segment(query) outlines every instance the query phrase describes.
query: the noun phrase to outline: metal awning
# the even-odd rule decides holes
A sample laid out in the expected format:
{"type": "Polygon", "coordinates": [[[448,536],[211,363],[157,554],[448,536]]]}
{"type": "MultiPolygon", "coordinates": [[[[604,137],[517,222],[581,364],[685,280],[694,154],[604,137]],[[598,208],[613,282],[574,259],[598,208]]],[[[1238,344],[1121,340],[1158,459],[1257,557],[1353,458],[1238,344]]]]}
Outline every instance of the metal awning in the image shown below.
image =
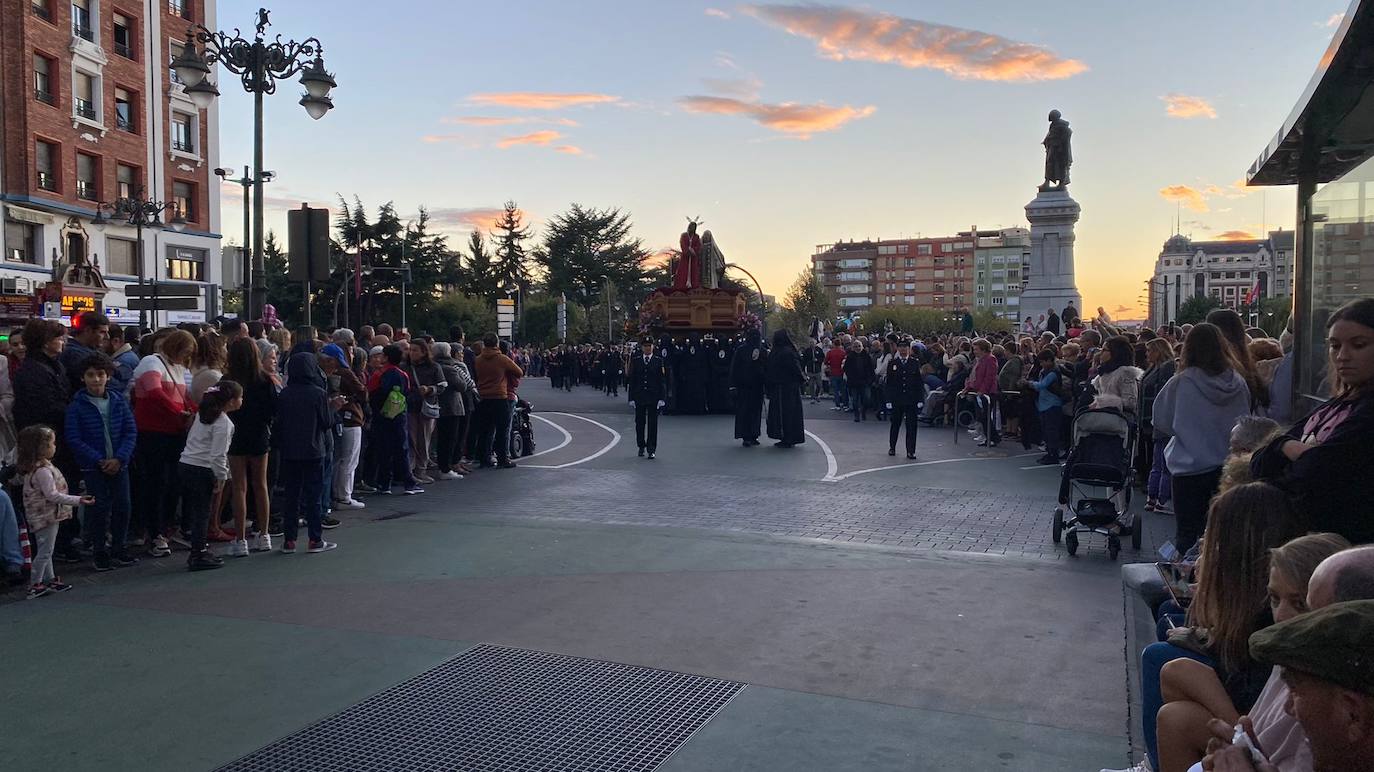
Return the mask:
{"type": "Polygon", "coordinates": [[[1374,0],[1353,0],[1310,82],[1281,129],[1249,169],[1246,176],[1248,185],[1286,185],[1299,183],[1299,170],[1313,170],[1319,183],[1328,182],[1339,177],[1374,155],[1374,0]]]}

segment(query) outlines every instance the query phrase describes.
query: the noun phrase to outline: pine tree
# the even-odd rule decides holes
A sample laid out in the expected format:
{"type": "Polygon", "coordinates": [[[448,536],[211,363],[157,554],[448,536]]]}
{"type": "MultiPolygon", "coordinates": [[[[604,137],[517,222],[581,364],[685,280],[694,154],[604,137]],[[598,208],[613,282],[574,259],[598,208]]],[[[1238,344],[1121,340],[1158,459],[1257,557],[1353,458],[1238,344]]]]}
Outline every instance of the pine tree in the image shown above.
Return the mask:
{"type": "Polygon", "coordinates": [[[469,238],[468,249],[468,263],[463,290],[467,294],[480,297],[492,297],[497,293],[498,285],[491,255],[488,251],[482,232],[474,229],[469,238]]]}
{"type": "Polygon", "coordinates": [[[545,287],[550,294],[564,293],[569,301],[589,310],[594,303],[603,302],[607,280],[620,293],[636,297],[645,289],[648,273],[646,264],[649,254],[643,247],[641,240],[631,236],[632,224],[628,214],[616,208],[600,210],[573,204],[568,211],[554,217],[546,225],[543,240],[533,259],[542,270],[545,287]]]}
{"type": "Polygon", "coordinates": [[[504,205],[504,211],[496,224],[494,277],[497,283],[497,290],[513,287],[524,287],[528,281],[527,256],[523,242],[531,237],[529,226],[523,224],[523,214],[514,201],[507,201],[504,205]]]}
{"type": "Polygon", "coordinates": [[[266,301],[275,307],[278,318],[289,326],[303,321],[303,291],[300,284],[289,279],[288,259],[273,231],[268,230],[264,238],[263,257],[264,261],[266,285],[266,301]]]}

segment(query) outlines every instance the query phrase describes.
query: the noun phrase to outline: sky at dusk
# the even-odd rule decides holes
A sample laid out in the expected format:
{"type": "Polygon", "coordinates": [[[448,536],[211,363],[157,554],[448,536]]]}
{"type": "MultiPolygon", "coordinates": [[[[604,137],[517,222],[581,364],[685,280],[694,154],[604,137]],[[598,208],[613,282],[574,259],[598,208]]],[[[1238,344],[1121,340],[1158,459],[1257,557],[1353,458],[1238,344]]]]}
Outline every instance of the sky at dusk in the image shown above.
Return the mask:
{"type": "MultiPolygon", "coordinates": [[[[518,202],[535,224],[575,203],[630,211],[638,234],[651,249],[674,245],[689,216],[700,216],[729,259],[754,271],[768,293],[781,295],[818,245],[836,240],[944,235],[967,229],[1024,226],[1024,208],[1042,177],[1046,112],[1059,108],[1074,130],[1071,194],[1083,206],[1076,247],[1078,282],[1087,308],[1103,305],[1120,319],[1139,315],[1138,298],[1177,211],[1183,232],[1197,239],[1239,237],[1294,223],[1292,189],[1241,189],[1244,172],[1279,128],[1312,75],[1347,4],[1342,0],[1227,0],[1138,3],[1010,0],[736,5],[667,0],[515,0],[503,3],[427,0],[393,4],[347,0],[295,0],[272,9],[273,33],[289,38],[319,37],[338,82],[334,110],[316,123],[295,103],[300,88],[292,81],[267,98],[266,166],[279,175],[268,187],[268,226],[284,233],[283,208],[357,195],[371,208],[390,199],[404,215],[426,206],[455,246],[508,198],[518,202]]],[[[221,163],[240,167],[251,158],[251,98],[220,72],[221,163]]],[[[219,28],[252,27],[258,3],[220,1],[219,28]]],[[[241,201],[235,185],[224,187],[222,231],[240,241],[241,201]]]]}

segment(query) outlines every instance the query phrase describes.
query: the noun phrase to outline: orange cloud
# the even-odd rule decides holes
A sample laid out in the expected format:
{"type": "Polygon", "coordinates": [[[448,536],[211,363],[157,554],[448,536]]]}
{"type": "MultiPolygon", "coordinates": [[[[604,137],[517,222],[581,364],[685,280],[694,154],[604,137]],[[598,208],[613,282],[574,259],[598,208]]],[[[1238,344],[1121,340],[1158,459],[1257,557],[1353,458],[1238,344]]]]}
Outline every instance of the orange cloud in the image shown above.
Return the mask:
{"type": "Polygon", "coordinates": [[[841,107],[831,107],[822,103],[812,104],[797,104],[793,103],[771,104],[724,97],[704,96],[689,96],[679,100],[688,112],[747,116],[764,126],[805,140],[815,133],[832,131],[849,122],[867,117],[876,110],[873,106],[854,108],[848,105],[841,107]]]}
{"type": "Polygon", "coordinates": [[[1240,230],[1228,230],[1217,235],[1217,240],[1226,241],[1236,241],[1255,240],[1259,237],[1248,231],[1240,230]]]}
{"type": "Polygon", "coordinates": [[[429,208],[430,221],[440,230],[470,231],[475,230],[491,230],[504,214],[504,209],[500,207],[458,208],[429,208]]]}
{"type": "Polygon", "coordinates": [[[448,116],[441,118],[441,123],[455,125],[490,126],[498,126],[537,123],[546,123],[563,126],[575,126],[580,125],[575,121],[566,118],[548,119],[541,119],[530,117],[501,117],[479,116],[448,116]]]}
{"type": "Polygon", "coordinates": [[[497,144],[497,148],[506,149],[519,145],[528,145],[547,146],[564,136],[560,132],[551,130],[542,130],[521,135],[503,138],[497,144]]]}
{"type": "Polygon", "coordinates": [[[706,16],[722,19],[730,19],[731,17],[729,13],[721,9],[710,7],[712,8],[706,8],[704,12],[706,16]]]}
{"type": "Polygon", "coordinates": [[[535,110],[551,110],[580,106],[620,102],[620,97],[605,94],[593,93],[514,92],[475,93],[468,98],[469,102],[476,104],[535,110]]]}
{"type": "Polygon", "coordinates": [[[1068,78],[1088,70],[1087,66],[1078,60],[1062,58],[1042,46],[1011,40],[994,34],[926,22],[868,10],[819,5],[749,5],[740,10],[797,36],[814,40],[822,56],[836,60],[852,59],[897,64],[904,67],[935,69],[956,78],[998,81],[1036,81],[1068,78]]]}
{"type": "Polygon", "coordinates": [[[1208,212],[1209,208],[1201,192],[1187,185],[1172,185],[1160,189],[1159,195],[1167,200],[1180,201],[1182,205],[1196,212],[1208,212]]]}
{"type": "Polygon", "coordinates": [[[1197,117],[1216,118],[1217,114],[1213,106],[1205,98],[1175,93],[1171,93],[1161,98],[1166,103],[1166,111],[1168,115],[1184,119],[1197,117]]]}
{"type": "Polygon", "coordinates": [[[556,152],[572,155],[583,155],[584,152],[582,148],[571,145],[562,145],[554,148],[556,152]]]}

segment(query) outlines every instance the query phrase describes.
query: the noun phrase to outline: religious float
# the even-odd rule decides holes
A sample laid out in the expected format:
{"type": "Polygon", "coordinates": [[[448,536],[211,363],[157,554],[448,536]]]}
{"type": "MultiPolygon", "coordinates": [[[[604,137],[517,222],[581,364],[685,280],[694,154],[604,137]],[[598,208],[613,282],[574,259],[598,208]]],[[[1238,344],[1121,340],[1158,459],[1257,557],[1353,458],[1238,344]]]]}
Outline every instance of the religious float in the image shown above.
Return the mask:
{"type": "Polygon", "coordinates": [[[668,335],[679,339],[685,336],[703,336],[709,334],[721,338],[733,336],[752,321],[742,292],[720,286],[727,262],[709,230],[697,234],[699,221],[690,220],[687,229],[680,237],[680,254],[671,267],[672,285],[654,290],[640,305],[641,331],[655,336],[668,335]]]}

